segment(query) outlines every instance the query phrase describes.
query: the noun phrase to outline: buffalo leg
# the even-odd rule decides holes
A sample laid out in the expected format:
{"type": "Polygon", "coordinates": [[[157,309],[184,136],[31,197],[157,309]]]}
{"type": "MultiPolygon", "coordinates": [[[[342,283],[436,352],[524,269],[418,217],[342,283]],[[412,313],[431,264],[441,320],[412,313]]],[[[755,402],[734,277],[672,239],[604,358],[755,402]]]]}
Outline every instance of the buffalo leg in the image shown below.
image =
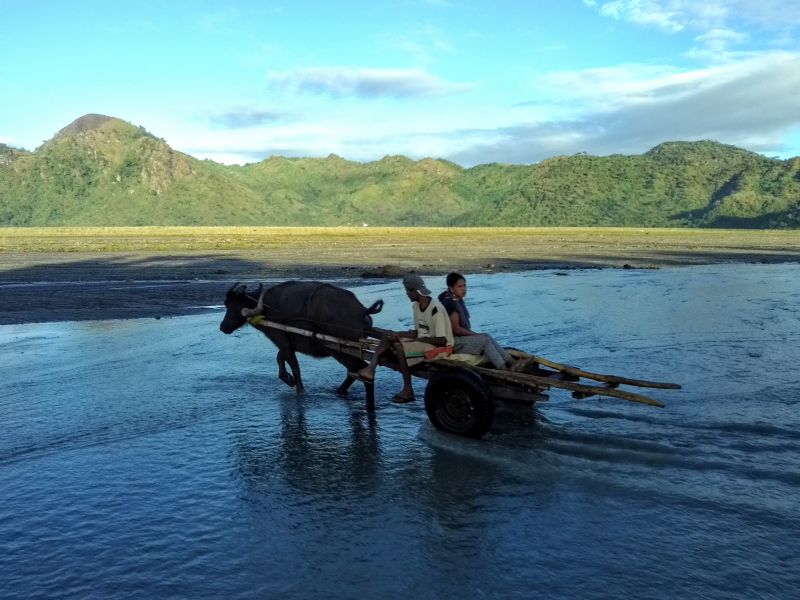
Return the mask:
{"type": "Polygon", "coordinates": [[[279,350],[277,354],[277,361],[279,369],[278,378],[292,388],[296,385],[296,381],[294,376],[288,373],[286,366],[286,358],[284,354],[283,350],[279,350]]]}
{"type": "MultiPolygon", "coordinates": [[[[330,355],[345,368],[347,372],[356,372],[363,368],[365,364],[365,362],[353,356],[341,352],[337,352],[330,355]]],[[[347,395],[349,389],[356,379],[347,375],[346,377],[336,390],[337,395],[347,395]]]]}
{"type": "Polygon", "coordinates": [[[336,395],[346,396],[350,387],[356,380],[348,375],[336,390],[336,395]]]}
{"type": "MultiPolygon", "coordinates": [[[[374,383],[364,382],[364,386],[366,402],[366,410],[373,411],[375,407],[375,396],[374,391],[375,387],[374,383]]],[[[350,387],[354,382],[356,380],[348,375],[336,390],[337,395],[346,396],[350,387]]]]}
{"type": "MultiPolygon", "coordinates": [[[[339,353],[332,356],[350,372],[357,372],[365,367],[366,363],[362,360],[343,353],[339,353]]],[[[373,411],[375,407],[374,382],[370,383],[365,381],[364,386],[366,402],[366,410],[373,411]]],[[[345,395],[355,379],[348,375],[335,392],[340,395],[345,395]]]]}
{"type": "Polygon", "coordinates": [[[295,384],[296,390],[298,394],[305,392],[304,386],[301,377],[299,362],[293,349],[289,349],[285,354],[285,359],[288,363],[292,373],[295,384]]]}
{"type": "Polygon", "coordinates": [[[366,407],[365,405],[367,411],[375,411],[375,395],[374,391],[375,387],[374,383],[370,383],[364,382],[364,386],[366,399],[366,407]]]}

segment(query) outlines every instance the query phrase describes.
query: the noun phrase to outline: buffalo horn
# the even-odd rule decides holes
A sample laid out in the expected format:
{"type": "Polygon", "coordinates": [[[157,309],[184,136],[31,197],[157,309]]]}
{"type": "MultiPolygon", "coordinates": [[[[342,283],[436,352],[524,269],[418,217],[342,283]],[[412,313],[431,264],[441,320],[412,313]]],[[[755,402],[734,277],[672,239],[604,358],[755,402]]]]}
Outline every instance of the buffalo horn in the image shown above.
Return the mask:
{"type": "Polygon", "coordinates": [[[259,297],[257,303],[257,309],[260,313],[263,309],[263,300],[265,295],[266,289],[263,289],[263,286],[260,286],[260,292],[259,297]]]}

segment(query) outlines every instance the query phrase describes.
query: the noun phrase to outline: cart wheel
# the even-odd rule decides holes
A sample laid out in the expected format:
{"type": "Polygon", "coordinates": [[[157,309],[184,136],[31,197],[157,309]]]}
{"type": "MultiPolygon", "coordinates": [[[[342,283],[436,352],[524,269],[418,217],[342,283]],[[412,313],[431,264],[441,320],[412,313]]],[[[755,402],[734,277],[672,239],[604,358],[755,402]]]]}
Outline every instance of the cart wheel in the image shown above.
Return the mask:
{"type": "Polygon", "coordinates": [[[431,423],[437,428],[455,434],[480,439],[491,427],[494,415],[494,406],[489,387],[480,376],[468,369],[461,367],[449,367],[432,376],[425,389],[425,408],[431,423]]]}

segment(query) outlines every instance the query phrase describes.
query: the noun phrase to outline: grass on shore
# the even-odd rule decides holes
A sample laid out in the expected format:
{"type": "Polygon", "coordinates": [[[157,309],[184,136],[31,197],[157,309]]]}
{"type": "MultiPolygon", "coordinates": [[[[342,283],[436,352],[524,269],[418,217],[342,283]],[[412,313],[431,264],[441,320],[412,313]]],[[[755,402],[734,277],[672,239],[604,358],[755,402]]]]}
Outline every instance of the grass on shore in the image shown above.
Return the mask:
{"type": "Polygon", "coordinates": [[[470,265],[489,269],[495,265],[573,264],[605,266],[621,266],[624,262],[639,266],[673,264],[762,261],[779,262],[800,260],[800,232],[792,230],[653,229],[643,228],[522,228],[342,227],[40,227],[36,228],[0,228],[0,258],[40,253],[79,254],[106,253],[217,253],[245,255],[270,264],[363,265],[395,265],[412,268],[446,265],[470,265]]]}
{"type": "Polygon", "coordinates": [[[690,229],[567,227],[527,228],[352,227],[62,227],[0,228],[0,251],[63,252],[189,251],[261,249],[288,245],[321,246],[338,242],[362,245],[389,243],[455,244],[462,245],[495,241],[500,245],[505,242],[528,242],[534,244],[581,245],[649,244],[700,249],[723,248],[800,250],[800,232],[794,230],[690,229]]]}

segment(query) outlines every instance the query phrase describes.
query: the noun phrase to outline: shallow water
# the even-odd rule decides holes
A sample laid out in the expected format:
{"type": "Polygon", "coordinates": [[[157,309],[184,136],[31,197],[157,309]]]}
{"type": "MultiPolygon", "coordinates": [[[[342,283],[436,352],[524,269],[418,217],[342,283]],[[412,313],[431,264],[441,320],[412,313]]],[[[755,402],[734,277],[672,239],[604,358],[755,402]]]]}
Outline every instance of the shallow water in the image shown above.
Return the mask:
{"type": "MultiPolygon", "coordinates": [[[[594,370],[682,383],[682,391],[652,391],[668,406],[662,410],[611,399],[574,400],[559,390],[534,410],[502,411],[485,440],[473,441],[442,434],[428,424],[422,403],[395,407],[388,400],[401,383],[396,373],[380,370],[375,415],[365,412],[362,391],[354,386],[348,401],[331,393],[344,375],[335,361],[300,358],[308,393],[300,398],[276,379],[274,348],[251,329],[226,337],[217,330],[222,311],[192,317],[0,326],[0,422],[0,598],[326,597],[509,598],[695,597],[791,598],[800,582],[800,265],[722,265],[647,271],[551,271],[469,277],[472,323],[510,345],[594,370]]],[[[396,329],[409,327],[409,305],[398,283],[354,287],[364,305],[382,297],[387,302],[375,325],[396,329]]],[[[431,277],[428,285],[439,290],[444,281],[431,277]]]]}

